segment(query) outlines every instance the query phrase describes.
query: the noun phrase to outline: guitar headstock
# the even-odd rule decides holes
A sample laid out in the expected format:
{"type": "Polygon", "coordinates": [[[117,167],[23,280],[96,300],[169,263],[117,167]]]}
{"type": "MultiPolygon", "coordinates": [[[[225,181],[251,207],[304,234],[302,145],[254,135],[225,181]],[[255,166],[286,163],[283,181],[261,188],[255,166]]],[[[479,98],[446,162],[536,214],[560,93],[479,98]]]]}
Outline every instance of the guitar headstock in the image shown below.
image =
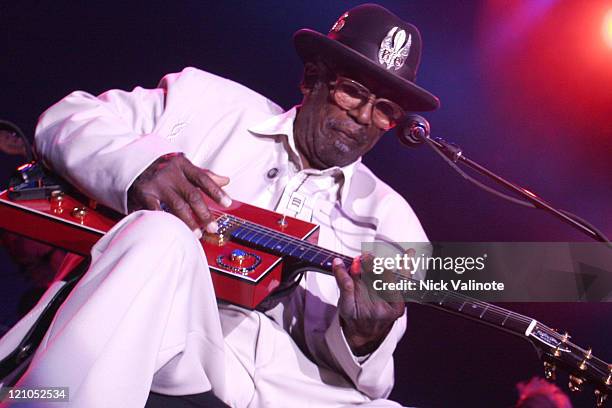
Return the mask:
{"type": "Polygon", "coordinates": [[[541,352],[541,356],[543,360],[545,378],[552,381],[556,379],[556,368],[561,368],[569,374],[568,388],[573,392],[581,392],[586,384],[591,384],[594,388],[597,407],[603,407],[607,398],[608,394],[612,393],[612,365],[596,357],[590,348],[584,349],[571,342],[569,334],[562,334],[537,322],[528,335],[528,337],[541,352]]]}

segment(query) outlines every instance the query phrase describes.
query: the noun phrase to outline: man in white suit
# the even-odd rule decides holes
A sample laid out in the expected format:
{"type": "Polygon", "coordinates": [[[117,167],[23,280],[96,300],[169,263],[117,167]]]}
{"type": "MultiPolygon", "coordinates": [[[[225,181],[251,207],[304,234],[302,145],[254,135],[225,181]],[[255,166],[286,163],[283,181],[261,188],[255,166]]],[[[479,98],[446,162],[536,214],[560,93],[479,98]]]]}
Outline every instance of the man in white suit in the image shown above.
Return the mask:
{"type": "MultiPolygon", "coordinates": [[[[238,84],[193,68],[164,77],[157,89],[112,90],[97,97],[75,91],[43,114],[37,127],[36,145],[46,164],[95,200],[128,215],[93,247],[91,265],[56,316],[19,386],[69,386],[71,407],[137,407],[145,405],[150,390],[158,394],[183,396],[211,392],[226,404],[238,407],[398,406],[386,399],[393,385],[393,352],[405,329],[404,303],[371,298],[360,276],[359,257],[350,266],[334,260],[334,277],[307,273],[294,290],[263,310],[253,311],[215,300],[209,269],[199,240],[203,230],[214,233],[218,226],[201,197],[201,191],[226,207],[235,199],[320,224],[320,246],[356,257],[363,241],[424,242],[428,239],[408,203],[361,164],[360,158],[409,112],[437,109],[438,99],[414,83],[421,51],[419,30],[378,5],[361,5],[340,16],[327,36],[304,28],[294,35],[296,49],[305,64],[302,104],[285,112],[267,99],[238,84]]],[[[0,348],[0,355],[27,327],[28,317],[8,334],[0,348]]],[[[42,304],[31,312],[30,320],[41,310],[42,304]]]]}

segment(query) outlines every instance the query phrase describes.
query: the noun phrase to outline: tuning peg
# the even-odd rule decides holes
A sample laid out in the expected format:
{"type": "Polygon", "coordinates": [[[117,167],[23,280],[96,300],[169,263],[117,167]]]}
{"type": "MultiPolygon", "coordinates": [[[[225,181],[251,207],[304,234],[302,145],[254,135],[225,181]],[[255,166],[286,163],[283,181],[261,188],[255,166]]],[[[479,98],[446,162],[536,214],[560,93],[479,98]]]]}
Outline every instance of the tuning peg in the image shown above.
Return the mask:
{"type": "Polygon", "coordinates": [[[582,378],[572,375],[569,376],[569,381],[568,385],[569,389],[573,392],[579,392],[583,390],[583,385],[585,380],[582,378]]]}
{"type": "Polygon", "coordinates": [[[585,354],[583,359],[579,366],[579,369],[583,371],[587,369],[587,360],[591,359],[592,355],[592,350],[590,347],[585,354]]]}
{"type": "Polygon", "coordinates": [[[556,366],[548,361],[544,361],[544,371],[545,379],[548,380],[554,381],[556,378],[556,366]]]}
{"type": "Polygon", "coordinates": [[[608,366],[609,372],[607,377],[605,381],[605,384],[608,386],[612,385],[612,364],[611,364],[609,365],[608,366]]]}
{"type": "Polygon", "coordinates": [[[601,391],[598,389],[596,389],[594,393],[595,393],[596,401],[596,407],[603,407],[605,402],[607,398],[607,394],[606,393],[601,391]]]}
{"type": "Polygon", "coordinates": [[[560,347],[566,343],[570,337],[570,335],[566,332],[561,338],[561,343],[560,343],[556,346],[554,351],[553,354],[556,357],[560,357],[561,354],[560,347]]]}

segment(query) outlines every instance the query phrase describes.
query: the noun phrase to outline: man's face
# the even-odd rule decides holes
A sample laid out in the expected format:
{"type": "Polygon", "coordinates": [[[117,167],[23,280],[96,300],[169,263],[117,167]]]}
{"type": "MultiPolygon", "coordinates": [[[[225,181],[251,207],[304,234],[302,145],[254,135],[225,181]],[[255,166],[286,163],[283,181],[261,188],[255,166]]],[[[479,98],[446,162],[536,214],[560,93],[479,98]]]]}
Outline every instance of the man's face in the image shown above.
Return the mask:
{"type": "Polygon", "coordinates": [[[370,101],[357,109],[349,110],[343,109],[335,103],[330,93],[330,88],[325,82],[317,82],[311,89],[302,89],[304,96],[303,102],[295,122],[295,138],[298,149],[310,167],[321,169],[337,166],[343,167],[355,161],[370,150],[377,142],[385,131],[374,124],[372,120],[372,104],[370,101]]]}

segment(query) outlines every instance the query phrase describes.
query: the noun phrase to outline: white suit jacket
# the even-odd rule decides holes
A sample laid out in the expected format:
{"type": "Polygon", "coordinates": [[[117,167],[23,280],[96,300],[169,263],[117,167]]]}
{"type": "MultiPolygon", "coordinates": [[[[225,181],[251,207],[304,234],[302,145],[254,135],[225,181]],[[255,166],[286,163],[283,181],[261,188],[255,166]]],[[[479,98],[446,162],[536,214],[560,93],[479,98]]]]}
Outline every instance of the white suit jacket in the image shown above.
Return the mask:
{"type": "MultiPolygon", "coordinates": [[[[229,177],[232,181],[225,189],[232,198],[273,210],[290,174],[291,154],[287,141],[292,138],[294,110],[286,112],[264,97],[236,83],[193,68],[187,68],[181,72],[165,76],[156,89],[136,88],[130,92],[113,90],[96,97],[81,91],[74,92],[46,111],[40,118],[35,141],[37,149],[49,166],[97,201],[123,213],[127,213],[126,198],[128,189],[136,177],[161,155],[180,151],[196,165],[229,177]]],[[[393,352],[405,329],[405,316],[397,320],[384,342],[364,361],[353,356],[342,333],[336,309],[339,292],[333,277],[312,273],[302,280],[300,294],[266,314],[281,325],[316,363],[330,367],[350,378],[358,389],[373,398],[387,397],[393,385],[393,352]],[[290,319],[281,309],[291,307],[290,319]]],[[[416,216],[406,201],[358,161],[347,169],[339,201],[320,204],[312,218],[321,224],[319,245],[352,256],[359,254],[361,242],[377,240],[397,242],[427,242],[427,238],[416,216]]]]}

